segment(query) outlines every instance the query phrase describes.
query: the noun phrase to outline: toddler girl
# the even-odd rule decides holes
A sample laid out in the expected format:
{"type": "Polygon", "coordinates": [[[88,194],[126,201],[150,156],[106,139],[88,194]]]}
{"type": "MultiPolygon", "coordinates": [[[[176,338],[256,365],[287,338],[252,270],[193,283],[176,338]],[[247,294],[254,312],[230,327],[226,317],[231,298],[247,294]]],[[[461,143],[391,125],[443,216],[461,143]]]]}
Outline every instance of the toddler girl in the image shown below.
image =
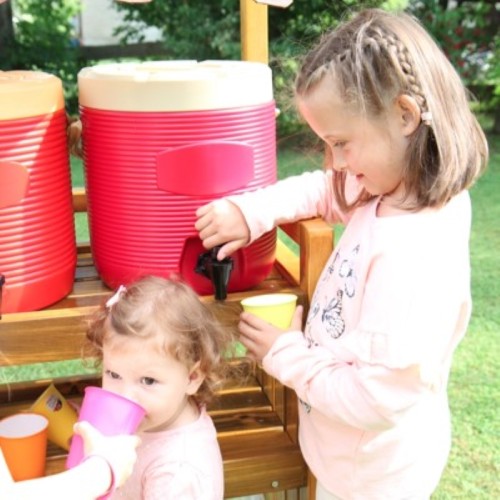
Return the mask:
{"type": "Polygon", "coordinates": [[[223,376],[226,365],[223,356],[231,340],[229,332],[222,328],[191,288],[180,282],[154,277],[146,277],[126,288],[122,286],[99,312],[88,330],[87,337],[94,349],[93,354],[102,359],[103,388],[121,395],[136,402],[146,410],[146,415],[139,428],[140,445],[137,450],[138,459],[132,475],[124,485],[117,490],[113,498],[174,500],[183,499],[221,500],[223,496],[223,465],[214,425],[206,410],[206,405],[223,376]]]}

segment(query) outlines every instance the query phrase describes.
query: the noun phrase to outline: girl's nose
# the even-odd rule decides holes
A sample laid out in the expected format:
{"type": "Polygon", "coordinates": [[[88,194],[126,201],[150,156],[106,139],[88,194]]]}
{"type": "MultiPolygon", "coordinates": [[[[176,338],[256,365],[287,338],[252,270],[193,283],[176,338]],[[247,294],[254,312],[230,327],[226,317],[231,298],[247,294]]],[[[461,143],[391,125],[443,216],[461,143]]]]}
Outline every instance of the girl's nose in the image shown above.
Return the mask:
{"type": "Polygon", "coordinates": [[[337,171],[340,172],[346,169],[347,168],[347,164],[345,160],[344,156],[341,151],[335,150],[332,147],[331,152],[331,158],[332,168],[337,171]]]}

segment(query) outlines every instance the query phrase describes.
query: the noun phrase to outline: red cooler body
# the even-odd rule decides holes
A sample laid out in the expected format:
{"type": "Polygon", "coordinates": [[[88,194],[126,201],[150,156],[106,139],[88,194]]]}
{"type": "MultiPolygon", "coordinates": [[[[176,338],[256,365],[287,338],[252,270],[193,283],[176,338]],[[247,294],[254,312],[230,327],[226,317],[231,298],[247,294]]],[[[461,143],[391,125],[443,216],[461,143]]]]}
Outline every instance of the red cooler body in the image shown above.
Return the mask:
{"type": "Polygon", "coordinates": [[[76,247],[71,192],[71,183],[66,130],[67,124],[62,85],[59,79],[46,73],[26,71],[0,72],[0,276],[0,280],[5,281],[2,287],[1,313],[25,312],[43,308],[65,297],[72,289],[76,263],[76,247]]]}
{"type": "MultiPolygon", "coordinates": [[[[112,288],[129,283],[144,275],[151,274],[166,277],[179,274],[200,294],[213,294],[212,282],[195,271],[198,258],[205,251],[194,228],[196,210],[199,206],[226,195],[240,193],[275,183],[277,175],[276,159],[275,112],[270,69],[265,64],[233,61],[167,61],[151,63],[123,63],[83,68],[78,79],[91,244],[96,267],[103,281],[112,288]]],[[[228,286],[228,292],[248,289],[262,281],[269,273],[274,263],[276,232],[272,231],[233,255],[234,264],[228,286]]]]}

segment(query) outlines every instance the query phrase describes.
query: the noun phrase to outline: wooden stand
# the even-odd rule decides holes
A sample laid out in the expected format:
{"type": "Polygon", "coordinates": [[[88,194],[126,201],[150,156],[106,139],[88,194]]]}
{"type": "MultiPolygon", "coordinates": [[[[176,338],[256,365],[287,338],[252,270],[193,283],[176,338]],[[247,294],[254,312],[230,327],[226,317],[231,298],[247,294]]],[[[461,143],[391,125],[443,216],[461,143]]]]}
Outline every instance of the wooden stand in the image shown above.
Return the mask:
{"type": "MultiPolygon", "coordinates": [[[[267,375],[259,368],[248,365],[248,376],[242,383],[240,379],[228,381],[209,411],[215,422],[224,460],[226,498],[262,493],[273,499],[304,497],[308,479],[307,469],[297,444],[297,404],[295,394],[267,375]]],[[[95,269],[88,244],[79,244],[78,263],[73,290],[66,298],[41,311],[5,314],[0,322],[1,366],[22,365],[44,362],[80,359],[85,332],[85,320],[95,308],[111,295],[111,291],[101,281],[95,269]]],[[[313,288],[321,270],[333,247],[332,229],[320,219],[288,225],[283,228],[300,246],[300,258],[278,241],[277,260],[271,275],[257,287],[246,292],[229,294],[225,302],[216,302],[211,296],[203,297],[224,325],[235,330],[241,310],[240,300],[249,295],[282,291],[297,293],[301,304],[307,309],[313,288]]],[[[0,418],[27,409],[52,381],[69,400],[80,401],[85,385],[100,385],[100,379],[93,375],[76,375],[70,377],[28,381],[2,385],[0,389],[0,418]]],[[[46,474],[55,473],[64,469],[65,451],[54,445],[49,445],[46,474]]],[[[86,206],[84,190],[74,189],[74,211],[85,211],[86,206]]]]}
{"type": "MultiPolygon", "coordinates": [[[[314,498],[314,478],[309,474],[297,442],[297,403],[295,394],[262,371],[259,367],[248,365],[248,376],[243,383],[240,379],[230,380],[220,392],[218,400],[208,409],[215,422],[224,461],[225,485],[225,498],[265,493],[268,500],[314,498]]],[[[85,332],[85,320],[97,306],[109,297],[111,292],[101,281],[94,267],[89,244],[78,244],[78,261],[73,290],[66,298],[41,311],[23,313],[5,314],[0,321],[0,366],[23,365],[35,363],[80,359],[85,332]]],[[[331,227],[319,219],[287,225],[282,228],[299,246],[300,257],[278,241],[276,263],[270,276],[256,288],[243,293],[230,294],[223,303],[215,302],[212,297],[204,297],[221,322],[228,327],[235,328],[241,311],[240,300],[246,296],[272,292],[295,292],[306,312],[318,277],[333,248],[333,233],[331,227]]],[[[80,401],[86,385],[100,385],[100,379],[94,375],[77,375],[70,377],[19,382],[0,385],[0,418],[27,409],[50,383],[54,383],[64,396],[70,400],[80,401]]],[[[267,6],[259,5],[252,0],[240,0],[242,49],[242,60],[268,62],[267,6]]],[[[64,470],[66,451],[54,445],[49,445],[46,473],[51,474],[64,470]]],[[[74,212],[86,212],[86,197],[83,189],[73,189],[74,212]]],[[[232,360],[236,365],[243,360],[232,360]]]]}

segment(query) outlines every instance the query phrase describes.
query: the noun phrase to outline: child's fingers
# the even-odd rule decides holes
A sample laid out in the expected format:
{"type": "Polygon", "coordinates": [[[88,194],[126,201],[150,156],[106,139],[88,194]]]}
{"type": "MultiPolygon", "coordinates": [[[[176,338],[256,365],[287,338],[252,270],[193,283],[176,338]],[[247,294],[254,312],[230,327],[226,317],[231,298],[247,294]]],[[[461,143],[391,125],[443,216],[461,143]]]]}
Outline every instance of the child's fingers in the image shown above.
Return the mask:
{"type": "Polygon", "coordinates": [[[291,324],[291,330],[302,330],[302,326],[303,306],[299,305],[295,309],[291,324]]]}
{"type": "Polygon", "coordinates": [[[208,203],[200,207],[196,210],[196,217],[199,219],[208,214],[212,209],[212,203],[208,203]]]}
{"type": "Polygon", "coordinates": [[[101,433],[87,421],[79,421],[74,426],[74,432],[82,437],[85,444],[89,443],[90,444],[101,437],[103,437],[101,433]]]}
{"type": "Polygon", "coordinates": [[[220,261],[234,253],[235,251],[244,246],[244,242],[240,240],[235,240],[222,245],[217,255],[217,259],[220,261]]]}

